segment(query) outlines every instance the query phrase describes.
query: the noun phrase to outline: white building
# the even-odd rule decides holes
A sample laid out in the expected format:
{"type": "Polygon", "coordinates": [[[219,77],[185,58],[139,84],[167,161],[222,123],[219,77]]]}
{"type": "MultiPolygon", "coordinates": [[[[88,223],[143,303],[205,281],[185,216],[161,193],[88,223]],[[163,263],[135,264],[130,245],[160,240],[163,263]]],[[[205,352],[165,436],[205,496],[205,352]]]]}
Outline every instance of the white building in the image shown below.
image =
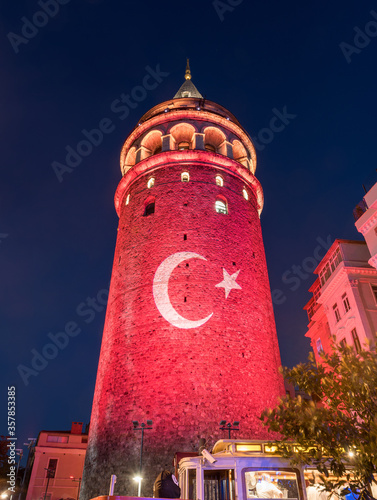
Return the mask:
{"type": "Polygon", "coordinates": [[[336,342],[353,346],[357,352],[362,349],[373,349],[376,343],[377,321],[377,270],[369,264],[371,260],[366,242],[336,239],[314,272],[318,277],[309,290],[314,295],[304,308],[308,312],[309,321],[308,330],[306,334],[311,340],[311,345],[315,354],[317,363],[320,359],[319,354],[322,350],[329,353],[331,342],[331,337],[335,336],[336,342]]]}
{"type": "Polygon", "coordinates": [[[79,490],[81,482],[88,437],[87,434],[82,432],[83,423],[79,422],[73,422],[70,431],[40,431],[36,445],[34,461],[27,493],[26,500],[51,500],[70,499],[74,500],[78,499],[79,490]]]}
{"type": "Polygon", "coordinates": [[[356,221],[355,225],[357,229],[364,237],[367,244],[371,256],[369,260],[369,264],[377,269],[377,182],[366,194],[363,199],[355,209],[354,213],[356,221]]]}

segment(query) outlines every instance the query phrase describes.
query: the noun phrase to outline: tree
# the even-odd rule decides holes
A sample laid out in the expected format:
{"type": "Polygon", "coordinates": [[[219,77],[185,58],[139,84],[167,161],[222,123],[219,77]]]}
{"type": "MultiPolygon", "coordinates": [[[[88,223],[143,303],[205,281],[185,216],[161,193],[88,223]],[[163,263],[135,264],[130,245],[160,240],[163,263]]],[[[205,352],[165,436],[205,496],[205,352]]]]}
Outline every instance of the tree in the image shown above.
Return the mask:
{"type": "Polygon", "coordinates": [[[282,371],[285,379],[313,398],[309,401],[299,397],[291,399],[288,395],[280,401],[276,408],[264,410],[261,419],[271,432],[279,432],[283,439],[275,442],[279,453],[290,459],[292,464],[314,465],[320,473],[320,480],[325,490],[330,493],[340,492],[343,496],[350,492],[357,494],[363,499],[372,498],[370,486],[374,481],[373,474],[377,472],[377,355],[375,351],[361,351],[358,355],[351,347],[334,344],[331,354],[322,354],[322,362],[316,366],[313,354],[309,354],[309,360],[291,369],[283,368],[282,371]]]}

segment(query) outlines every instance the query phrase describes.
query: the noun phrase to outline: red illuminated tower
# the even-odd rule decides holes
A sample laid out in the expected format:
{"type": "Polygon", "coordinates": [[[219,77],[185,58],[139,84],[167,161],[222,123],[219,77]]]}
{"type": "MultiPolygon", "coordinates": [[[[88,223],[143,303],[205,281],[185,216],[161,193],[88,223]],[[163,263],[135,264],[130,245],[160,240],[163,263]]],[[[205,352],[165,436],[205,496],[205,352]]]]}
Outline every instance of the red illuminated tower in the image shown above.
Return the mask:
{"type": "Polygon", "coordinates": [[[122,178],[114,198],[119,224],[113,269],[94,398],[82,493],[84,499],[107,493],[111,474],[117,474],[116,495],[135,495],[136,485],[132,479],[139,467],[140,433],[133,430],[132,421],[153,420],[153,428],[145,432],[143,462],[143,495],[151,495],[154,479],[165,465],[170,466],[175,451],[196,451],[200,436],[209,440],[209,448],[217,438],[227,437],[219,428],[219,420],[240,420],[239,438],[267,438],[267,433],[258,419],[263,409],[272,405],[283,392],[283,381],[278,371],[280,360],[259,216],[263,205],[262,188],[255,176],[256,154],[250,138],[234,116],[220,105],[204,99],[193,84],[187,67],[185,82],[173,98],[154,107],[144,115],[126,140],[121,153],[122,178]]]}

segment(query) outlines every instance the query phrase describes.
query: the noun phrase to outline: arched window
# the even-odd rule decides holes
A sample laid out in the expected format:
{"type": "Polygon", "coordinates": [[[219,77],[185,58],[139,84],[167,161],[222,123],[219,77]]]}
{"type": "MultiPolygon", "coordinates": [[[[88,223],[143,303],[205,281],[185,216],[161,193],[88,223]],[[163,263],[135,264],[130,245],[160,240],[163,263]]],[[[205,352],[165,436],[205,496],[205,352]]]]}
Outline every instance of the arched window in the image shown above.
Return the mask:
{"type": "Polygon", "coordinates": [[[146,158],[152,155],[156,154],[161,151],[162,143],[162,132],[158,130],[152,130],[142,139],[141,143],[142,151],[143,151],[142,155],[142,159],[146,158]]]}
{"type": "Polygon", "coordinates": [[[222,187],[224,185],[224,181],[222,177],[222,176],[219,175],[215,177],[216,185],[222,187]]]}
{"type": "Polygon", "coordinates": [[[144,211],[143,216],[147,216],[151,215],[155,213],[155,197],[149,196],[151,197],[148,197],[144,204],[144,211]]]}
{"type": "Polygon", "coordinates": [[[249,199],[249,196],[247,191],[244,187],[243,190],[244,191],[242,191],[244,199],[247,200],[249,199]]]}
{"type": "Polygon", "coordinates": [[[228,209],[227,202],[226,198],[222,196],[218,196],[216,199],[215,204],[215,209],[217,213],[222,214],[228,214],[228,209]]]}
{"type": "Polygon", "coordinates": [[[187,150],[191,147],[190,146],[189,142],[183,141],[178,144],[178,150],[182,151],[183,150],[187,150]]]}
{"type": "Polygon", "coordinates": [[[130,200],[130,194],[128,194],[126,198],[126,200],[125,204],[128,205],[130,200]]]}
{"type": "Polygon", "coordinates": [[[183,122],[184,123],[179,123],[173,126],[168,133],[170,133],[172,140],[175,149],[181,150],[190,149],[196,130],[193,125],[183,122]]]}
{"type": "Polygon", "coordinates": [[[226,154],[224,147],[224,141],[226,140],[226,136],[223,131],[216,127],[209,126],[205,128],[203,132],[204,132],[205,136],[204,142],[205,146],[205,150],[213,152],[216,152],[220,154],[226,154]]]}
{"type": "Polygon", "coordinates": [[[181,181],[184,182],[189,182],[190,178],[190,176],[188,172],[182,172],[181,175],[181,181]]]}
{"type": "Polygon", "coordinates": [[[153,177],[149,179],[147,183],[147,185],[148,189],[152,188],[154,186],[155,180],[153,177]]]}

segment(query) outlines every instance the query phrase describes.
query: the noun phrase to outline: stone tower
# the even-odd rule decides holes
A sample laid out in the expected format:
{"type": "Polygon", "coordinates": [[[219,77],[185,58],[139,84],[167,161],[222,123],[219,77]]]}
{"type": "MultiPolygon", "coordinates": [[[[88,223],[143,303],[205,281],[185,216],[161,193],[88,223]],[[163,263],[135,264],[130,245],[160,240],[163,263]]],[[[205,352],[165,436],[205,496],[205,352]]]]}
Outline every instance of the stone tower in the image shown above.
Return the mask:
{"type": "Polygon", "coordinates": [[[139,470],[141,434],[133,429],[132,421],[153,421],[153,427],[144,433],[142,496],[151,496],[154,479],[165,465],[170,467],[175,451],[197,451],[199,438],[207,439],[209,449],[217,439],[227,437],[219,428],[220,419],[241,421],[237,437],[263,439],[268,435],[258,419],[263,409],[272,405],[284,391],[282,378],[278,371],[280,359],[260,222],[263,199],[262,188],[255,176],[256,154],[250,138],[234,116],[222,106],[204,99],[192,82],[190,71],[187,66],[184,84],[173,98],[154,107],[144,115],[126,140],[121,153],[121,170],[123,175],[115,195],[115,203],[119,224],[108,304],[97,376],[81,496],[83,500],[108,492],[111,473],[117,475],[115,495],[135,495],[138,487],[132,479],[139,470]]]}

